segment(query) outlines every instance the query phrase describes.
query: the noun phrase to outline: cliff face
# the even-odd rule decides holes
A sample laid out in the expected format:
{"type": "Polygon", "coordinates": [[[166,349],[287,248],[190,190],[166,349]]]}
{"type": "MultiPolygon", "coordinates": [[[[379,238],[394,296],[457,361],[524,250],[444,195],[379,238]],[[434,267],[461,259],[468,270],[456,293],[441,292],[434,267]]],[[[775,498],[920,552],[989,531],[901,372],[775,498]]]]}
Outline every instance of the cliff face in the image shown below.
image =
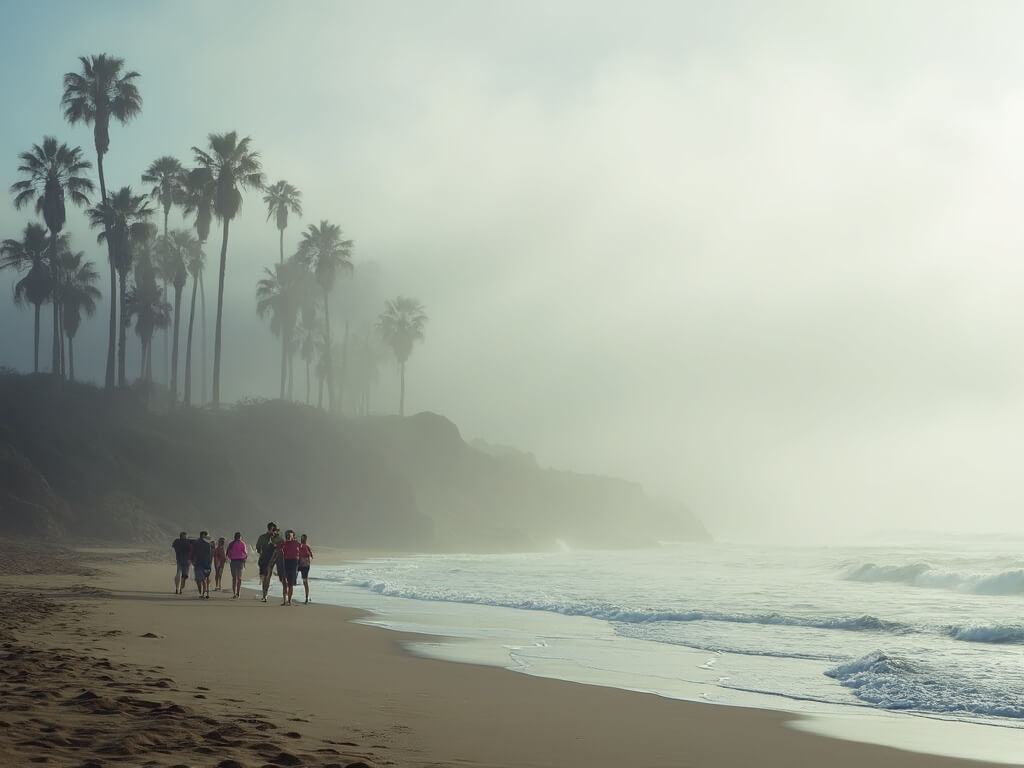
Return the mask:
{"type": "Polygon", "coordinates": [[[435,414],[353,420],[329,418],[313,408],[274,401],[253,403],[219,411],[182,409],[160,414],[146,412],[131,393],[108,393],[42,376],[0,375],[0,520],[26,535],[67,535],[97,540],[159,542],[181,529],[229,536],[235,529],[254,539],[269,519],[308,533],[324,545],[413,550],[499,551],[553,549],[562,541],[572,546],[640,546],[662,540],[708,538],[701,524],[677,503],[649,499],[638,485],[619,480],[541,469],[522,454],[494,455],[465,444],[454,424],[435,414]]]}

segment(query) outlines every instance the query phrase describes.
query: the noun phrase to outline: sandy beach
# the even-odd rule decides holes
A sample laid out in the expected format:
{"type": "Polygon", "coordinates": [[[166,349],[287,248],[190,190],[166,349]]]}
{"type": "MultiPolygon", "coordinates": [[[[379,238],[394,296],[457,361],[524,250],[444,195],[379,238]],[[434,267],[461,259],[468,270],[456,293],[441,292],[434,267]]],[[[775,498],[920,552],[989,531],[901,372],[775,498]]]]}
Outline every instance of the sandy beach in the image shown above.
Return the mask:
{"type": "Polygon", "coordinates": [[[109,551],[35,553],[16,549],[0,557],[2,629],[0,635],[5,670],[0,705],[0,765],[107,766],[524,766],[541,768],[619,765],[740,768],[753,765],[845,768],[980,766],[985,764],[833,739],[791,729],[784,713],[676,701],[645,694],[536,678],[500,669],[416,658],[402,649],[409,636],[352,623],[357,611],[322,605],[282,607],[277,599],[263,604],[249,591],[234,601],[226,590],[205,601],[196,599],[193,582],[181,597],[173,593],[171,555],[109,551]]]}

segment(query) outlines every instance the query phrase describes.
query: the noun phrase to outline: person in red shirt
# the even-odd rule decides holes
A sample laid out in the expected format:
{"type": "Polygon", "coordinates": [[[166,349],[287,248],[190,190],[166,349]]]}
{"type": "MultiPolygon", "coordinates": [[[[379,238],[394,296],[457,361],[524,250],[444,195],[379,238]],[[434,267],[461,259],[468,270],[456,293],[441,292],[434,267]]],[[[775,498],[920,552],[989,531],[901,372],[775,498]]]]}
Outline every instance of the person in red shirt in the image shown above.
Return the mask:
{"type": "Polygon", "coordinates": [[[283,558],[284,566],[285,582],[283,587],[284,597],[282,605],[292,605],[292,598],[294,587],[297,581],[300,544],[295,538],[295,532],[290,529],[285,531],[285,538],[278,546],[278,557],[283,558]]]}
{"type": "Polygon", "coordinates": [[[299,547],[298,569],[303,581],[305,593],[305,603],[309,604],[309,583],[308,579],[309,571],[313,554],[307,542],[307,534],[302,534],[300,538],[299,547]]]}

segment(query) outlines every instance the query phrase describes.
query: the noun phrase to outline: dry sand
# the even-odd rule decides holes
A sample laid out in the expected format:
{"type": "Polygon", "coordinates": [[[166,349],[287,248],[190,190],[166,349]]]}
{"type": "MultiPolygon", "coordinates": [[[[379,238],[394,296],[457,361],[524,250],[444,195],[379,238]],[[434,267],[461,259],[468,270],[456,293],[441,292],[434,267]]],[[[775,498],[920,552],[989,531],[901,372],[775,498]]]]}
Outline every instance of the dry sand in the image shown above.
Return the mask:
{"type": "Polygon", "coordinates": [[[263,604],[250,592],[233,601],[228,590],[199,601],[192,582],[184,595],[174,595],[172,556],[93,552],[79,557],[64,552],[32,553],[16,550],[0,555],[0,655],[4,659],[0,704],[0,766],[107,766],[480,766],[575,768],[602,766],[860,768],[941,768],[984,764],[826,738],[785,727],[785,714],[669,700],[650,695],[536,678],[500,669],[422,659],[401,650],[408,636],[351,623],[356,611],[314,604],[281,607],[279,598],[263,604]]]}

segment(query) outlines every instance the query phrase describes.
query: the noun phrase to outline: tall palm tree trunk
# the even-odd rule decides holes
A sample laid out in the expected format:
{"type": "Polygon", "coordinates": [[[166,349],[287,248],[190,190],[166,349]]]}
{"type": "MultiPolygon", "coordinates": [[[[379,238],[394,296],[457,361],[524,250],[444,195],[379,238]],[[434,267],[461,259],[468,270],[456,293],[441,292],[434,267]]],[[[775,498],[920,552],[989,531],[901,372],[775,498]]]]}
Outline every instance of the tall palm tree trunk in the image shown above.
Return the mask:
{"type": "Polygon", "coordinates": [[[400,404],[399,415],[400,417],[404,416],[404,406],[405,384],[405,361],[400,362],[400,404]]]}
{"type": "Polygon", "coordinates": [[[52,370],[55,375],[60,375],[60,335],[61,337],[59,310],[59,278],[57,274],[56,254],[57,238],[57,230],[50,229],[50,245],[49,243],[51,277],[53,284],[52,300],[53,304],[52,370]]]}
{"type": "Polygon", "coordinates": [[[295,355],[294,352],[294,344],[293,344],[289,354],[288,365],[288,390],[287,395],[288,401],[293,401],[293,384],[294,362],[295,355]]]}
{"type": "Polygon", "coordinates": [[[146,343],[144,339],[140,340],[141,347],[140,360],[140,368],[139,379],[143,381],[145,380],[146,363],[146,343]]]}
{"type": "Polygon", "coordinates": [[[284,400],[286,392],[287,366],[288,340],[286,332],[282,328],[281,336],[282,340],[281,345],[281,366],[280,389],[280,399],[284,400]]]}
{"type": "MultiPolygon", "coordinates": [[[[164,377],[164,382],[165,386],[169,386],[173,389],[175,385],[167,383],[173,378],[172,364],[169,362],[168,339],[169,328],[166,325],[163,329],[163,339],[164,347],[163,351],[164,377]]],[[[164,242],[166,248],[167,246],[169,208],[164,208],[164,242]]],[[[166,299],[167,293],[167,280],[162,279],[164,296],[166,299]]],[[[176,390],[174,390],[174,398],[176,402],[176,390]]]]}
{"type": "Polygon", "coordinates": [[[126,354],[126,330],[127,326],[125,309],[126,309],[127,294],[126,287],[126,274],[119,271],[119,290],[120,321],[118,343],[117,376],[117,385],[123,388],[126,384],[125,366],[126,354]]]}
{"type": "Polygon", "coordinates": [[[39,352],[40,330],[40,322],[41,304],[34,304],[34,373],[38,373],[39,369],[39,352]]]}
{"type": "Polygon", "coordinates": [[[182,288],[175,284],[175,291],[173,331],[173,342],[171,366],[171,381],[170,386],[173,402],[177,403],[177,375],[178,367],[180,312],[182,293],[182,288]]]}
{"type": "Polygon", "coordinates": [[[283,265],[283,240],[284,228],[279,228],[279,239],[280,259],[279,263],[283,265]]]}
{"type": "MultiPolygon", "coordinates": [[[[109,297],[111,304],[110,308],[108,342],[105,376],[105,388],[110,391],[115,385],[115,363],[117,328],[117,302],[115,298],[117,294],[117,283],[113,245],[110,239],[107,239],[108,262],[110,269],[110,288],[109,297]]],[[[100,191],[100,204],[106,203],[106,190],[102,154],[97,152],[97,168],[100,191]]],[[[110,231],[110,223],[104,207],[105,215],[104,229],[110,231]]]]}
{"type": "Polygon", "coordinates": [[[207,401],[207,383],[208,379],[207,368],[207,330],[206,313],[205,290],[202,271],[199,272],[199,287],[201,303],[201,342],[202,348],[201,375],[202,383],[200,404],[204,406],[207,401]]]}
{"type": "Polygon", "coordinates": [[[197,288],[199,283],[197,276],[193,275],[193,284],[187,333],[184,376],[184,390],[183,401],[186,406],[191,405],[191,374],[192,344],[197,288]]]}
{"type": "MultiPolygon", "coordinates": [[[[63,330],[59,334],[59,344],[60,372],[63,378],[67,372],[67,360],[65,352],[65,336],[63,330]]],[[[60,302],[58,313],[58,320],[61,329],[64,329],[64,310],[63,303],[60,302]]]]}
{"type": "Polygon", "coordinates": [[[212,399],[214,406],[219,406],[220,400],[220,383],[222,336],[222,317],[224,284],[226,268],[226,254],[229,237],[229,229],[230,219],[225,217],[223,221],[223,230],[219,269],[216,317],[215,323],[214,362],[212,393],[212,399]]]}
{"type": "MultiPolygon", "coordinates": [[[[170,354],[168,340],[169,334],[169,330],[166,326],[162,329],[163,345],[163,377],[165,387],[169,387],[171,375],[170,354]]],[[[167,280],[162,280],[163,297],[166,298],[167,294],[167,280]]]]}
{"type": "Polygon", "coordinates": [[[341,375],[341,380],[338,388],[339,412],[344,412],[344,397],[345,385],[347,374],[347,364],[350,328],[350,320],[346,313],[343,343],[342,348],[341,375]]]}
{"type": "Polygon", "coordinates": [[[328,392],[328,411],[334,413],[334,386],[333,367],[331,355],[331,342],[330,329],[329,306],[329,293],[325,288],[324,293],[325,329],[325,334],[326,346],[325,350],[327,386],[328,392]]]}
{"type": "Polygon", "coordinates": [[[75,381],[74,364],[73,341],[73,336],[69,335],[67,338],[68,344],[69,380],[75,381]]]}

